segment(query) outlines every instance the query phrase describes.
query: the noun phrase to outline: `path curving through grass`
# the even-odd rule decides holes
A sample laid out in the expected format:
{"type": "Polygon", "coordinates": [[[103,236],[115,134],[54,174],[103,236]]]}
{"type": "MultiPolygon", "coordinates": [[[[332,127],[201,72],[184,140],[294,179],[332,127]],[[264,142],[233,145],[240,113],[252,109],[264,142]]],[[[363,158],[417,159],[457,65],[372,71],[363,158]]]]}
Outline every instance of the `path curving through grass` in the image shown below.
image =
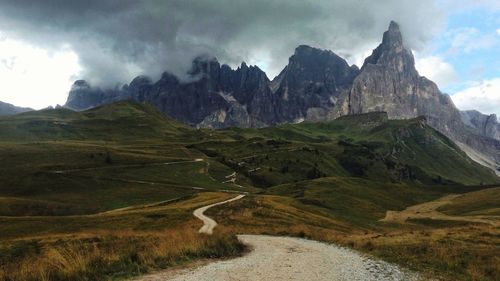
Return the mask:
{"type": "Polygon", "coordinates": [[[213,229],[217,226],[217,222],[212,219],[204,214],[205,211],[210,208],[216,206],[224,204],[241,199],[245,196],[244,194],[240,194],[240,195],[228,200],[216,203],[196,209],[193,213],[194,216],[203,221],[204,225],[200,228],[199,233],[204,233],[210,235],[213,233],[213,229]]]}

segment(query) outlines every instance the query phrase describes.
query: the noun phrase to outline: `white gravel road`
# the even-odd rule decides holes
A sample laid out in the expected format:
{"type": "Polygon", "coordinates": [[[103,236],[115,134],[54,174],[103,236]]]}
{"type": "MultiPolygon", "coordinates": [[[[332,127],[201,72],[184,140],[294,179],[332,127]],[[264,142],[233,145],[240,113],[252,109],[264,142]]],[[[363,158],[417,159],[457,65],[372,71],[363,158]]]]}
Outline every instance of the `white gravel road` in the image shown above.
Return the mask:
{"type": "Polygon", "coordinates": [[[349,281],[364,280],[382,281],[389,280],[420,280],[417,274],[402,270],[398,266],[369,258],[361,254],[345,248],[309,240],[287,237],[278,237],[259,235],[239,235],[239,240],[252,247],[252,251],[245,256],[229,260],[219,261],[195,268],[175,271],[168,271],[141,277],[136,281],[158,281],[162,280],[191,281],[234,281],[238,280],[246,281],[308,280],[349,281]]]}

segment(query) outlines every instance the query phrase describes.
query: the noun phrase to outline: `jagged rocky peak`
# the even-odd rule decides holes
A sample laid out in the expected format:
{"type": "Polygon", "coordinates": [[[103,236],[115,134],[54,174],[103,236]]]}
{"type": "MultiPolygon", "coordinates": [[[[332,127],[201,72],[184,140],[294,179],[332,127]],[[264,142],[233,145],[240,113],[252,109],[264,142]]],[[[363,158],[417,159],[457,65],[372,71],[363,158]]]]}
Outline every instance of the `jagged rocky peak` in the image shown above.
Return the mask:
{"type": "Polygon", "coordinates": [[[140,75],[140,76],[135,77],[131,82],[126,89],[122,89],[122,91],[116,94],[123,97],[124,98],[131,98],[141,102],[145,102],[145,97],[148,93],[150,89],[153,85],[153,80],[149,77],[144,75],[140,75]]]}
{"type": "Polygon", "coordinates": [[[413,55],[409,49],[405,48],[402,34],[397,23],[391,22],[388,29],[384,34],[382,42],[365,61],[360,73],[354,81],[349,100],[349,113],[354,114],[375,111],[386,111],[391,119],[400,119],[413,118],[419,116],[426,116],[430,125],[449,136],[458,136],[463,127],[459,112],[454,105],[449,96],[442,94],[435,83],[419,75],[416,69],[413,55]]]}
{"type": "Polygon", "coordinates": [[[218,61],[214,56],[206,55],[201,55],[199,56],[198,56],[193,59],[191,68],[189,72],[189,74],[195,76],[195,75],[206,74],[210,75],[212,71],[217,71],[220,69],[220,65],[218,61]]]}
{"type": "Polygon", "coordinates": [[[395,21],[391,21],[388,30],[384,32],[382,43],[373,51],[371,56],[367,57],[364,62],[363,67],[364,68],[368,65],[383,65],[401,73],[406,76],[418,76],[418,73],[415,67],[415,61],[410,49],[405,48],[402,34],[398,25],[395,21]]]}
{"type": "MultiPolygon", "coordinates": [[[[270,81],[269,80],[265,72],[255,65],[247,65],[247,63],[246,62],[242,62],[239,67],[235,70],[233,71],[238,72],[240,72],[251,76],[255,76],[259,78],[260,79],[264,79],[268,81],[270,81]]],[[[223,65],[223,67],[226,66],[230,68],[229,66],[225,65],[223,65]]]]}
{"type": "Polygon", "coordinates": [[[149,85],[153,83],[151,78],[149,76],[142,75],[135,77],[131,82],[129,86],[130,87],[138,87],[142,85],[149,85]]]}
{"type": "Polygon", "coordinates": [[[331,109],[336,106],[339,100],[343,100],[350,88],[354,79],[360,71],[356,66],[351,66],[341,57],[330,51],[315,48],[305,45],[301,45],[295,49],[294,53],[289,59],[289,63],[271,83],[271,88],[278,100],[277,114],[279,118],[278,122],[298,122],[306,120],[311,121],[326,120],[330,115],[331,109]]]}
{"type": "Polygon", "coordinates": [[[71,88],[71,91],[85,89],[90,89],[91,87],[89,83],[85,80],[78,80],[74,82],[71,88]]]}
{"type": "Polygon", "coordinates": [[[403,40],[399,25],[395,21],[391,21],[388,29],[383,35],[383,39],[382,44],[390,45],[397,48],[402,47],[403,43],[403,40]]]}
{"type": "Polygon", "coordinates": [[[65,106],[71,109],[78,110],[84,110],[102,104],[104,94],[100,88],[95,88],[90,85],[87,81],[83,80],[76,80],[72,86],[67,99],[65,106]]]}
{"type": "Polygon", "coordinates": [[[305,45],[301,45],[295,49],[294,53],[289,59],[289,63],[275,80],[281,83],[288,88],[297,88],[301,89],[314,85],[319,86],[324,85],[326,90],[330,92],[336,92],[339,87],[350,85],[359,71],[356,66],[349,66],[345,60],[331,51],[315,48],[305,45]]]}
{"type": "Polygon", "coordinates": [[[307,75],[314,81],[322,79],[325,74],[335,76],[338,84],[342,85],[351,83],[358,71],[357,66],[349,66],[346,60],[345,60],[330,50],[323,50],[305,45],[301,45],[295,49],[294,55],[290,57],[287,69],[290,71],[299,72],[303,75],[307,75]]]}

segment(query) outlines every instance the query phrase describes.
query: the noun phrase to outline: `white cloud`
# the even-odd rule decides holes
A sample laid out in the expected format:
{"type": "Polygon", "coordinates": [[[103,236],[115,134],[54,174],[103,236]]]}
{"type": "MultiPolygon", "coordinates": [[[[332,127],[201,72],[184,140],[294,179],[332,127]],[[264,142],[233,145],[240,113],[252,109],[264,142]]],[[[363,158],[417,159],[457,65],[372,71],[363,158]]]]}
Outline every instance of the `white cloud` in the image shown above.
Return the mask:
{"type": "Polygon", "coordinates": [[[449,52],[453,54],[465,53],[469,53],[476,50],[489,49],[496,46],[498,39],[494,34],[490,33],[483,33],[479,30],[475,28],[471,27],[462,28],[451,31],[452,40],[451,45],[449,52]]]}
{"type": "Polygon", "coordinates": [[[500,37],[500,28],[496,30],[497,33],[500,37]]]}
{"type": "Polygon", "coordinates": [[[421,75],[425,76],[436,83],[439,87],[446,87],[458,81],[458,75],[452,65],[446,62],[441,58],[437,56],[429,56],[420,58],[417,53],[415,53],[416,59],[416,67],[420,74],[421,75]]]}
{"type": "Polygon", "coordinates": [[[12,40],[4,37],[0,37],[0,101],[11,103],[15,105],[30,107],[37,109],[43,108],[49,105],[64,104],[67,97],[68,90],[81,69],[78,60],[78,56],[66,45],[59,50],[50,52],[46,50],[29,45],[23,42],[12,40]]]}
{"type": "Polygon", "coordinates": [[[497,116],[500,116],[500,77],[482,81],[451,96],[455,104],[459,109],[464,110],[468,110],[475,109],[483,113],[488,114],[497,114],[497,116]]]}

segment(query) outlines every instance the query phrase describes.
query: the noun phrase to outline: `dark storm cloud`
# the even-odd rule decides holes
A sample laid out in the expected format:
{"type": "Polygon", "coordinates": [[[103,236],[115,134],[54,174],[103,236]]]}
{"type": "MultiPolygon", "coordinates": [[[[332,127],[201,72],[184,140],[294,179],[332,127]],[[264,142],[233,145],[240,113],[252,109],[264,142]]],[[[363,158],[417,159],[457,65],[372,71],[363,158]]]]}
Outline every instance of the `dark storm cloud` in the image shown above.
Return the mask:
{"type": "Polygon", "coordinates": [[[245,61],[258,64],[274,75],[283,67],[297,45],[306,44],[332,50],[348,58],[357,57],[376,45],[391,19],[399,22],[409,45],[414,48],[422,48],[441,26],[443,17],[432,0],[412,1],[390,0],[323,0],[319,1],[305,0],[164,0],[42,0],[0,0],[0,32],[51,50],[56,50],[68,44],[79,56],[86,78],[96,83],[109,85],[121,81],[128,81],[137,74],[159,75],[164,69],[182,75],[187,70],[193,57],[200,54],[210,54],[218,57],[220,61],[232,65],[245,61]]]}

